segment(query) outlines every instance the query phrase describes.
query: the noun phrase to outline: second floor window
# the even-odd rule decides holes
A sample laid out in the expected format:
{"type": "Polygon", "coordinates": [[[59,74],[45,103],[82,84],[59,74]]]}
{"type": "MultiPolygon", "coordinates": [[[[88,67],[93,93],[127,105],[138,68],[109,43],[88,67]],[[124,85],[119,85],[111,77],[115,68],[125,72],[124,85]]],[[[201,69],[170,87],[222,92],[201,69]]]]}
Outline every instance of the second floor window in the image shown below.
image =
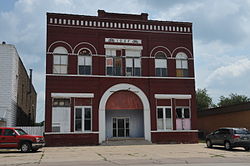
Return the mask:
{"type": "Polygon", "coordinates": [[[92,65],[92,61],[91,52],[87,49],[83,49],[79,51],[78,56],[78,73],[81,75],[91,75],[92,71],[91,72],[92,65]]]}
{"type": "Polygon", "coordinates": [[[141,59],[139,58],[126,58],[126,75],[129,76],[140,76],[141,74],[141,59]]]}
{"type": "Polygon", "coordinates": [[[189,75],[188,72],[188,58],[186,54],[182,52],[181,52],[177,54],[176,57],[176,76],[179,77],[187,77],[189,75]]]}
{"type": "Polygon", "coordinates": [[[155,56],[155,71],[156,69],[155,73],[156,71],[155,75],[158,77],[166,77],[167,75],[167,58],[165,53],[163,52],[157,52],[155,56]]]}
{"type": "Polygon", "coordinates": [[[67,74],[68,64],[68,54],[67,50],[63,47],[57,47],[53,52],[53,73],[56,74],[67,74]]]}
{"type": "Polygon", "coordinates": [[[121,76],[122,74],[122,57],[107,57],[106,60],[106,74],[108,75],[121,76]]]}

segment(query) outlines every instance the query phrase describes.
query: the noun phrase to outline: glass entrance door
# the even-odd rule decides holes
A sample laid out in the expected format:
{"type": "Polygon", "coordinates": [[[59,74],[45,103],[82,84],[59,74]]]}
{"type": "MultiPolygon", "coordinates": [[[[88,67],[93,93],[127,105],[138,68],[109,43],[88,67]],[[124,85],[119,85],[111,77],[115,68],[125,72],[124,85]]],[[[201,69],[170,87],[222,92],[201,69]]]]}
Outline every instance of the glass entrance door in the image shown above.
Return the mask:
{"type": "Polygon", "coordinates": [[[120,118],[122,117],[114,117],[113,120],[113,137],[129,137],[129,119],[128,117],[122,118],[124,117],[120,118]]]}

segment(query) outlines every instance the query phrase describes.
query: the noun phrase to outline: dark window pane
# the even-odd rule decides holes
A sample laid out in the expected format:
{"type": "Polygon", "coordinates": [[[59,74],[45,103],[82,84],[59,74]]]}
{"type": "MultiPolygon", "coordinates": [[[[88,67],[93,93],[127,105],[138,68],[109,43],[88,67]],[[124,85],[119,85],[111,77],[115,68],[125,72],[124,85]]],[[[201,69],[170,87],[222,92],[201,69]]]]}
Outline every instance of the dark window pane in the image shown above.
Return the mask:
{"type": "Polygon", "coordinates": [[[126,119],[126,128],[129,128],[129,119],[126,119]]]}
{"type": "Polygon", "coordinates": [[[161,72],[160,68],[156,68],[156,76],[160,77],[161,76],[161,72]]]}
{"type": "Polygon", "coordinates": [[[84,74],[84,66],[83,65],[79,65],[79,74],[84,74]]]}
{"type": "Polygon", "coordinates": [[[166,108],[166,118],[171,118],[171,109],[170,108],[166,108]]]}
{"type": "Polygon", "coordinates": [[[113,68],[111,67],[107,67],[107,75],[113,75],[113,68]]]}
{"type": "Polygon", "coordinates": [[[84,66],[84,73],[82,74],[89,75],[91,74],[91,66],[84,66]]]}
{"type": "Polygon", "coordinates": [[[84,130],[86,131],[87,130],[91,130],[91,120],[85,120],[84,123],[84,130]]]}
{"type": "Polygon", "coordinates": [[[76,108],[76,119],[82,119],[82,109],[80,108],[76,108]]]}
{"type": "Polygon", "coordinates": [[[167,69],[165,68],[161,68],[162,73],[162,77],[166,77],[167,75],[167,69]]]}
{"type": "Polygon", "coordinates": [[[116,130],[117,129],[113,129],[113,137],[117,137],[116,130]]]}
{"type": "Polygon", "coordinates": [[[81,119],[79,120],[75,120],[75,131],[82,131],[82,120],[81,119]]]}
{"type": "Polygon", "coordinates": [[[134,71],[134,76],[140,76],[141,74],[141,68],[135,68],[134,71]]]}
{"type": "Polygon", "coordinates": [[[178,118],[182,118],[182,109],[180,108],[176,108],[176,117],[178,118]]]}
{"type": "Polygon", "coordinates": [[[126,129],[126,137],[129,137],[129,129],[126,129]]]}
{"type": "Polygon", "coordinates": [[[123,128],[124,130],[124,119],[118,119],[118,128],[123,128]]]}
{"type": "Polygon", "coordinates": [[[189,110],[190,109],[186,108],[184,110],[184,118],[190,118],[190,115],[189,110]]]}
{"type": "Polygon", "coordinates": [[[162,119],[163,117],[163,109],[162,108],[158,108],[157,110],[158,114],[158,119],[162,119]]]}
{"type": "Polygon", "coordinates": [[[113,118],[113,128],[116,128],[116,118],[113,118]]]}
{"type": "Polygon", "coordinates": [[[132,71],[132,67],[126,67],[126,75],[128,76],[132,76],[133,75],[132,71]]]}
{"type": "Polygon", "coordinates": [[[0,135],[2,135],[2,129],[0,129],[0,135]]]}
{"type": "Polygon", "coordinates": [[[85,120],[87,117],[87,119],[91,118],[91,108],[85,108],[85,120]]]}
{"type": "Polygon", "coordinates": [[[184,77],[188,77],[189,76],[188,69],[183,69],[183,75],[184,77]]]}
{"type": "Polygon", "coordinates": [[[122,75],[121,72],[121,70],[122,72],[121,67],[114,67],[114,75],[117,76],[121,76],[122,75]]]}
{"type": "Polygon", "coordinates": [[[124,128],[122,129],[118,129],[118,137],[124,137],[125,135],[125,133],[124,128]]]}
{"type": "Polygon", "coordinates": [[[90,75],[91,73],[91,66],[89,66],[79,65],[79,74],[84,75],[90,75]]]}

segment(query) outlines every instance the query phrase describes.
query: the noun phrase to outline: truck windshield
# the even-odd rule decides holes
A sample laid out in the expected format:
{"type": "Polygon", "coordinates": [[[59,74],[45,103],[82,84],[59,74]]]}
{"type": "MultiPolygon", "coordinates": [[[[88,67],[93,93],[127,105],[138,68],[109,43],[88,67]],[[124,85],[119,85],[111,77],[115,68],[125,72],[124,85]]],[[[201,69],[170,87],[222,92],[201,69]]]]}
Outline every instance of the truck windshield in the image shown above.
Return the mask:
{"type": "Polygon", "coordinates": [[[24,130],[20,129],[15,129],[16,132],[20,135],[27,135],[27,134],[24,130]]]}
{"type": "Polygon", "coordinates": [[[243,129],[241,130],[235,130],[234,133],[237,134],[250,134],[250,132],[247,130],[243,129]]]}

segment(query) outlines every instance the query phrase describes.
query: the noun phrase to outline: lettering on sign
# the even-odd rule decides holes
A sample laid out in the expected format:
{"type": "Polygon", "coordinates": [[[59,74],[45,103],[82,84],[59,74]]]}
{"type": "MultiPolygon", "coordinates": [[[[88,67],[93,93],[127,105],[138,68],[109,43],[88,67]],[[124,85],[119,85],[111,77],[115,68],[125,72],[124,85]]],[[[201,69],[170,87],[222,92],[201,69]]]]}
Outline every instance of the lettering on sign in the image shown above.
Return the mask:
{"type": "Polygon", "coordinates": [[[142,44],[142,40],[134,39],[125,39],[111,38],[105,38],[105,42],[112,43],[118,43],[133,44],[142,44]]]}

